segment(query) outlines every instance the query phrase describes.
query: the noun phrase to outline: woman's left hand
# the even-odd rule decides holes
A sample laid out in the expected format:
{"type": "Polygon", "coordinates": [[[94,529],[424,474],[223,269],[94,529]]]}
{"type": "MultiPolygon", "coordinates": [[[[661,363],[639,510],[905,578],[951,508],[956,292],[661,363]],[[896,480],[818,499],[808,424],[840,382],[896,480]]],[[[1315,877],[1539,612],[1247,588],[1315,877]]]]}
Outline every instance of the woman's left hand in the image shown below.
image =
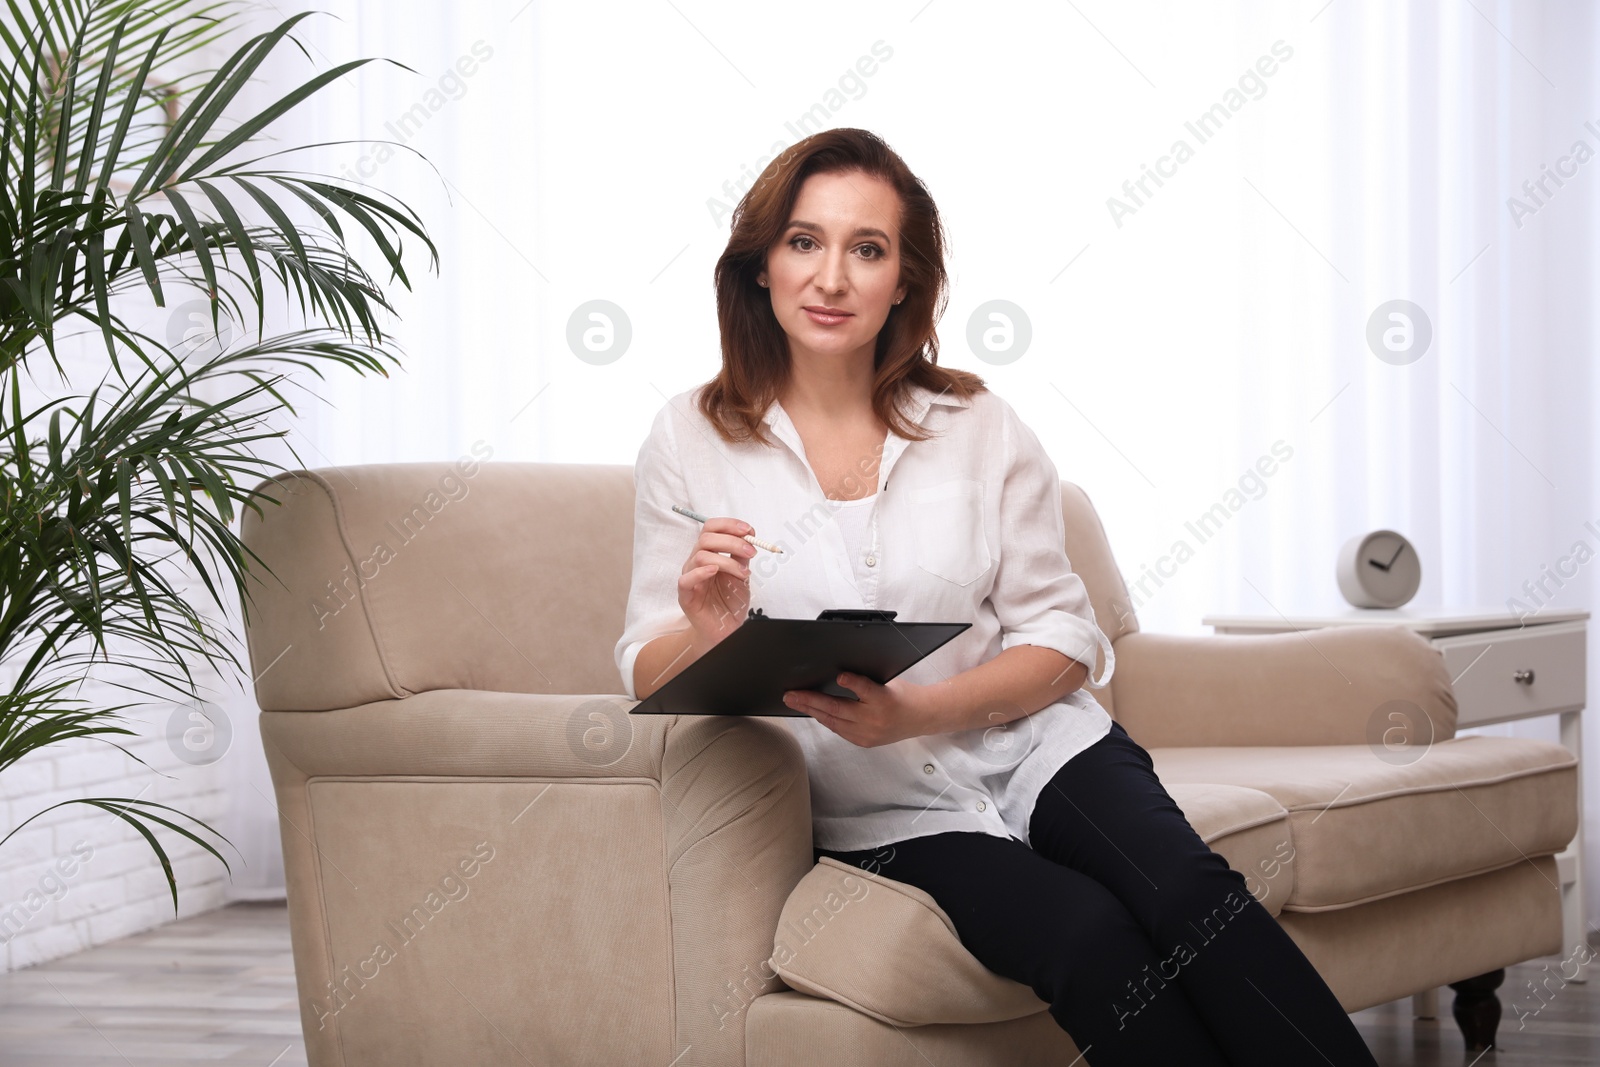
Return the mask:
{"type": "Polygon", "coordinates": [[[823,725],[859,747],[876,747],[932,732],[929,711],[922,698],[926,689],[897,677],[884,684],[853,673],[843,672],[835,678],[838,685],[856,694],[859,700],[853,701],[812,690],[789,690],[784,697],[786,706],[810,715],[823,725]]]}

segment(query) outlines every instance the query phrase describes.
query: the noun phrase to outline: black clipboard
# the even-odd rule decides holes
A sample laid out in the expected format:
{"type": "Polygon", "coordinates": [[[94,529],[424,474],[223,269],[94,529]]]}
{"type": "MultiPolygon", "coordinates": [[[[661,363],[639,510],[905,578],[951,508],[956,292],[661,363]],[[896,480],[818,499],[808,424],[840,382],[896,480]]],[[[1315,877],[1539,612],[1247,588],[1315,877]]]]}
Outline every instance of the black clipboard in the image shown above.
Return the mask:
{"type": "Polygon", "coordinates": [[[886,683],[970,627],[972,623],[896,622],[894,611],[863,609],[828,609],[814,619],[769,618],[756,607],[738,629],[632,709],[630,714],[744,715],[810,717],[783,704],[783,693],[790,690],[814,690],[851,700],[858,698],[834,681],[840,672],[856,673],[886,683]]]}

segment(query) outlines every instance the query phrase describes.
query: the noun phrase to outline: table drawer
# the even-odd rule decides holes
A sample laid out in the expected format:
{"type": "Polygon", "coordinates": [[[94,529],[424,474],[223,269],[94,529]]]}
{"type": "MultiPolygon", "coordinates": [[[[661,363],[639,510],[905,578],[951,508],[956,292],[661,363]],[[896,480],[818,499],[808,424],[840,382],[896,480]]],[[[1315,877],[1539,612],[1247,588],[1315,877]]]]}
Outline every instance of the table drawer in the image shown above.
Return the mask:
{"type": "Polygon", "coordinates": [[[1465,727],[1540,714],[1580,709],[1586,703],[1586,624],[1581,621],[1434,639],[1433,644],[1443,653],[1458,703],[1458,726],[1465,727]],[[1519,674],[1532,680],[1518,682],[1519,674]]]}

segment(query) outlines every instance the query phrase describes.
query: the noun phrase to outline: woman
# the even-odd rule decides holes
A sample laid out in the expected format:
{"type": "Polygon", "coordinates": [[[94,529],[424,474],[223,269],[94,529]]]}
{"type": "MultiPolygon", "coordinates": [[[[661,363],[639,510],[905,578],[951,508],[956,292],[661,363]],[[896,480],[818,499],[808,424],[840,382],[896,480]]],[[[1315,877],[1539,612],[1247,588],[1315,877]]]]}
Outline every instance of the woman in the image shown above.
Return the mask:
{"type": "Polygon", "coordinates": [[[886,684],[842,673],[838,693],[790,692],[786,702],[805,716],[787,719],[807,758],[817,852],[925,889],[950,916],[964,945],[990,970],[1032,986],[1092,1064],[1376,1064],[1330,989],[1237,873],[1201,841],[1157,779],[1150,758],[1082,687],[1104,687],[1115,658],[1065,553],[1058,473],[1034,434],[975,374],[938,367],[935,327],[947,295],[942,225],[926,188],[879,138],[863,130],[834,129],[804,139],[775,159],[739,205],[716,275],[723,356],[721,374],[664,406],[638,456],[634,579],[617,661],[630,697],[646,697],[740,626],[753,606],[774,617],[813,617],[825,607],[884,607],[909,620],[973,622],[959,637],[886,684]],[[674,502],[716,516],[699,527],[671,511],[674,502]],[[781,554],[756,549],[744,536],[777,542],[781,554]]]}

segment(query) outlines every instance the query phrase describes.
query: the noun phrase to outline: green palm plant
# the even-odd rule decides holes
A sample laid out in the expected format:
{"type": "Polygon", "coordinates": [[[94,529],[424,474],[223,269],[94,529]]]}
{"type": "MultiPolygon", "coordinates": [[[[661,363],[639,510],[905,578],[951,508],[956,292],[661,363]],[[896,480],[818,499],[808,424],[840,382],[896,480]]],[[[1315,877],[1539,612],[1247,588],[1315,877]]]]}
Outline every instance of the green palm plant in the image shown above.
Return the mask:
{"type": "MultiPolygon", "coordinates": [[[[282,149],[247,159],[270,125],[370,59],[324,69],[256,114],[238,117],[240,94],[274,53],[302,44],[291,34],[306,12],[250,38],[214,69],[201,64],[249,14],[244,4],[179,0],[6,0],[0,21],[4,129],[0,133],[0,647],[0,670],[13,680],[0,697],[0,775],[30,752],[74,738],[93,738],[129,752],[113,738],[134,734],[122,712],[145,701],[104,706],[75,696],[84,678],[120,673],[132,680],[105,683],[157,700],[197,696],[193,665],[240,667],[232,632],[184,595],[183,568],[198,578],[222,613],[230,584],[248,616],[246,578],[253,556],[231,528],[235,511],[277,499],[242,488],[286,468],[256,456],[258,447],[289,432],[271,427],[296,370],[341,365],[366,374],[398,361],[383,284],[412,285],[404,265],[404,240],[415,237],[437,271],[437,250],[414,210],[359,185],[281,168],[282,149]],[[137,325],[176,290],[198,290],[211,313],[210,339],[201,353],[137,325]],[[62,346],[73,345],[103,371],[93,389],[25,403],[22,378],[45,355],[70,387],[62,346]],[[301,329],[268,331],[266,304],[277,298],[299,311],[301,329]],[[361,261],[377,257],[389,276],[380,284],[361,261]]],[[[91,797],[65,801],[108,811],[141,833],[163,866],[177,912],[177,881],[155,827],[173,831],[228,864],[207,836],[227,843],[213,828],[167,805],[137,798],[91,797]]],[[[58,803],[11,827],[4,841],[58,803]]]]}

